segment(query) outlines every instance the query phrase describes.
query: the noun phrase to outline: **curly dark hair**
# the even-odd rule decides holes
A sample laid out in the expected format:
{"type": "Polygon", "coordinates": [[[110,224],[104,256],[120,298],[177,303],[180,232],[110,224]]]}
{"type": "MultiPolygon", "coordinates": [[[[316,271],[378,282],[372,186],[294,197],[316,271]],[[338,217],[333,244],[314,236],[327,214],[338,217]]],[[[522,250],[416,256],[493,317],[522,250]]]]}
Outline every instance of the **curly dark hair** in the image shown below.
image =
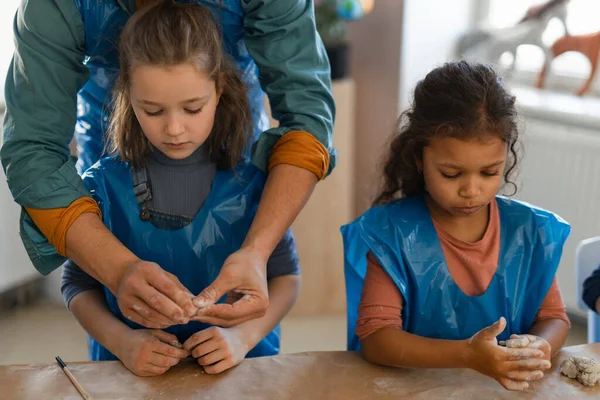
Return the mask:
{"type": "Polygon", "coordinates": [[[485,133],[497,136],[507,144],[509,151],[507,163],[504,174],[504,182],[513,187],[513,196],[518,188],[511,179],[517,168],[519,157],[518,151],[519,137],[515,96],[511,95],[494,69],[488,65],[461,60],[447,63],[431,71],[416,86],[412,106],[399,117],[383,169],[384,182],[380,191],[373,204],[378,205],[389,203],[399,197],[408,197],[425,193],[425,184],[422,172],[418,168],[417,162],[422,160],[424,148],[430,139],[436,137],[451,137],[463,140],[476,139],[485,133]]]}

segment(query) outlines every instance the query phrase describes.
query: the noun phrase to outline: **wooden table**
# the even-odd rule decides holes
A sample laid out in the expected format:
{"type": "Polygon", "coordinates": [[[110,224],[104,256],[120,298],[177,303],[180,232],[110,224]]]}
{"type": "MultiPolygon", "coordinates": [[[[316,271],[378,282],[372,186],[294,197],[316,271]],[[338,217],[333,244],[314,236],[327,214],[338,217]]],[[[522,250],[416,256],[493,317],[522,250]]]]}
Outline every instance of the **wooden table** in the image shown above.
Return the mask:
{"type": "MultiPolygon", "coordinates": [[[[600,384],[593,388],[587,388],[559,374],[558,367],[561,360],[570,355],[594,357],[600,361],[600,344],[566,347],[553,363],[553,368],[543,380],[532,383],[528,391],[520,393],[508,392],[493,380],[470,370],[413,370],[378,367],[367,363],[355,352],[326,352],[304,353],[247,360],[237,367],[218,376],[205,375],[195,362],[184,362],[160,377],[142,378],[133,375],[118,362],[96,362],[68,363],[69,368],[94,399],[161,399],[184,400],[193,399],[228,400],[241,399],[245,400],[272,399],[280,400],[303,399],[315,400],[326,399],[344,400],[401,399],[600,399],[600,384]]],[[[77,400],[82,399],[55,362],[49,364],[0,366],[0,398],[26,400],[54,399],[77,400]]]]}

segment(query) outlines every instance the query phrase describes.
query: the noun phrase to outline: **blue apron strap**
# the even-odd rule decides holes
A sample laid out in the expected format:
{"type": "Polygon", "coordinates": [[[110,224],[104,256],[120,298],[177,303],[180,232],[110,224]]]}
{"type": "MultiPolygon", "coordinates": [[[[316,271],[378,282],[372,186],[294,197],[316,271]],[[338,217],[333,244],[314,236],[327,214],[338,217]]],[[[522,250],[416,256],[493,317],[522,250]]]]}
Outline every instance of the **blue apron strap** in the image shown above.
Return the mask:
{"type": "Polygon", "coordinates": [[[136,200],[141,209],[140,214],[140,218],[145,221],[149,221],[150,217],[149,203],[152,198],[150,186],[148,182],[147,171],[145,167],[138,169],[132,169],[132,175],[136,200]]]}

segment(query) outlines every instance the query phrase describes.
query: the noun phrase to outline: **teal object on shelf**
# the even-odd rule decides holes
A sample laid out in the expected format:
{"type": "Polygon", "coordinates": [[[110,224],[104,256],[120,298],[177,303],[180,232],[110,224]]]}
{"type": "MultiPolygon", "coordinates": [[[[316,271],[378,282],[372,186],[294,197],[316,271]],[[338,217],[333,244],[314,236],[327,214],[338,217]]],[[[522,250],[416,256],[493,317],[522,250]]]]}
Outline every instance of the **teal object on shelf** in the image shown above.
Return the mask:
{"type": "Polygon", "coordinates": [[[357,20],[361,18],[370,12],[373,6],[373,0],[337,0],[337,13],[340,18],[348,20],[357,20]]]}

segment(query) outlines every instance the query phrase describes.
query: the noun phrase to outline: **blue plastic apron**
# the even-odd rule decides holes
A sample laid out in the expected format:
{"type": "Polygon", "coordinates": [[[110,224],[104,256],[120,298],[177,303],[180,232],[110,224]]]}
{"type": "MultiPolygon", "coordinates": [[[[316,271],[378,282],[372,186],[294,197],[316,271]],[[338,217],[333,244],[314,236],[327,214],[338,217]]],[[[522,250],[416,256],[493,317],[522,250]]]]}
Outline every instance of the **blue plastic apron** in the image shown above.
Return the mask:
{"type": "MultiPolygon", "coordinates": [[[[103,214],[103,222],[125,246],[141,259],[159,264],[163,269],[173,274],[193,293],[199,293],[215,280],[226,258],[241,247],[256,211],[266,178],[265,174],[249,163],[240,164],[235,171],[221,170],[217,172],[212,189],[206,201],[192,222],[178,230],[165,230],[157,228],[149,221],[140,217],[141,211],[137,201],[130,167],[115,157],[103,159],[83,175],[84,182],[98,203],[103,214]]],[[[246,357],[252,357],[278,354],[279,348],[279,326],[269,333],[246,357]]],[[[210,326],[197,322],[191,322],[184,325],[176,325],[164,330],[175,335],[182,343],[195,333],[210,326]]],[[[111,312],[131,328],[140,329],[145,328],[125,318],[118,307],[117,298],[105,288],[106,299],[111,312]]],[[[90,360],[115,360],[114,356],[94,340],[90,339],[90,360]]]]}
{"type": "Polygon", "coordinates": [[[372,208],[352,223],[342,227],[345,253],[345,267],[348,313],[348,350],[360,350],[360,344],[355,332],[358,310],[367,264],[366,256],[370,250],[394,282],[405,300],[403,308],[403,330],[424,337],[446,339],[465,339],[504,316],[508,326],[499,338],[505,341],[512,334],[527,334],[552,283],[561,257],[563,246],[570,232],[570,226],[559,217],[551,213],[518,201],[497,197],[500,220],[500,253],[498,267],[486,292],[479,296],[467,296],[455,283],[449,272],[441,246],[424,198],[420,196],[400,200],[390,204],[372,208]]]}

